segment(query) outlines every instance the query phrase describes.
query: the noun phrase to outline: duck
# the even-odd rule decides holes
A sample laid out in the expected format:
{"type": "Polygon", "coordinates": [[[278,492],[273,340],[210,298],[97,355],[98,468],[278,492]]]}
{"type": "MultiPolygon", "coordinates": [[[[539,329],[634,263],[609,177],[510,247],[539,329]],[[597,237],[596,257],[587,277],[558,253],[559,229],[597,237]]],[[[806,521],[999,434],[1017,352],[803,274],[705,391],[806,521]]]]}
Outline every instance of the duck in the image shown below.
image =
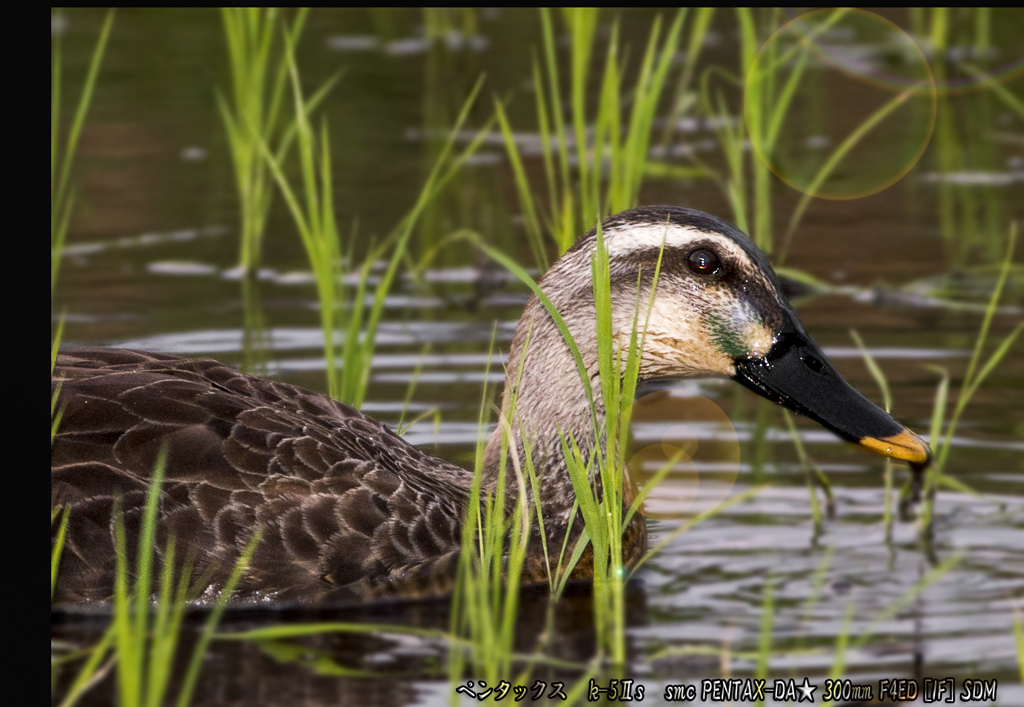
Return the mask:
{"type": "MultiPolygon", "coordinates": [[[[61,415],[51,448],[51,509],[66,509],[67,523],[53,606],[110,603],[116,574],[115,517],[123,521],[129,558],[135,555],[145,497],[158,461],[165,454],[165,474],[160,487],[156,549],[159,554],[172,536],[202,582],[195,602],[215,599],[250,539],[259,530],[260,541],[230,601],[239,604],[359,603],[391,597],[436,596],[452,590],[475,474],[410,445],[385,424],[320,393],[243,373],[218,361],[112,348],[76,348],[59,354],[50,383],[61,415]]],[[[692,378],[729,378],[766,398],[807,417],[861,448],[923,468],[931,457],[927,443],[848,384],[805,330],[783,293],[768,258],[736,227],[703,211],[673,206],[646,206],[623,211],[602,221],[599,233],[608,258],[613,338],[621,348],[638,326],[640,384],[692,378]]],[[[482,488],[493,491],[501,467],[528,448],[538,481],[547,549],[578,541],[583,521],[573,523],[575,494],[563,453],[563,439],[573,438],[585,457],[594,451],[605,416],[600,391],[592,262],[600,236],[595,226],[550,267],[538,284],[548,303],[531,294],[510,344],[501,410],[510,444],[501,445],[501,425],[489,438],[484,451],[482,488]],[[580,366],[548,307],[556,309],[578,347],[580,366]]],[[[623,533],[624,563],[634,565],[647,549],[645,518],[637,512],[623,533]]],[[[544,545],[536,528],[528,546],[524,580],[542,580],[544,545]]],[[[581,560],[573,574],[585,578],[593,564],[581,560]]],[[[51,522],[51,547],[60,529],[51,522]]]]}

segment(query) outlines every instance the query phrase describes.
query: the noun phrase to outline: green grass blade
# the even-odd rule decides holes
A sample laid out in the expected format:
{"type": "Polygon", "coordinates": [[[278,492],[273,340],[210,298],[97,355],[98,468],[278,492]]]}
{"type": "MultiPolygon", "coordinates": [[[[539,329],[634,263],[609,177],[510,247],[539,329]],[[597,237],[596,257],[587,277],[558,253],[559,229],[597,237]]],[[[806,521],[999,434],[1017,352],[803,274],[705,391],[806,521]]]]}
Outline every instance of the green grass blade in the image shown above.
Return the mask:
{"type": "Polygon", "coordinates": [[[134,643],[135,634],[130,607],[130,589],[127,570],[128,562],[121,499],[117,497],[114,506],[115,544],[116,551],[115,586],[113,606],[114,616],[112,628],[115,632],[118,661],[117,677],[118,681],[118,695],[124,704],[141,704],[141,686],[138,682],[141,672],[142,649],[134,643]]]}
{"type": "MultiPolygon", "coordinates": [[[[668,115],[660,143],[663,147],[667,147],[680,120],[685,112],[692,104],[692,95],[688,94],[688,90],[693,77],[693,73],[705,41],[711,20],[714,14],[714,8],[699,8],[693,21],[690,26],[690,30],[686,45],[686,53],[682,71],[679,76],[674,92],[671,111],[668,115]]],[[[688,8],[680,8],[685,20],[688,8]]]]}
{"type": "Polygon", "coordinates": [[[512,130],[501,102],[495,99],[495,111],[504,140],[507,154],[514,174],[516,186],[523,212],[524,226],[536,262],[541,271],[546,271],[549,266],[543,242],[542,232],[529,183],[512,130]]]}
{"type": "Polygon", "coordinates": [[[949,384],[949,375],[946,369],[935,366],[928,367],[941,375],[940,381],[936,388],[929,437],[931,444],[938,448],[933,462],[928,469],[925,486],[925,496],[922,511],[922,528],[929,529],[931,521],[933,508],[933,490],[941,484],[945,453],[952,433],[947,431],[946,440],[942,440],[942,429],[947,403],[949,384]]]}
{"type": "Polygon", "coordinates": [[[685,451],[679,449],[647,482],[637,495],[624,517],[621,525],[620,532],[624,532],[635,514],[643,504],[645,500],[653,490],[657,488],[667,475],[682,458],[687,455],[685,451]]]}
{"type": "Polygon", "coordinates": [[[209,644],[213,638],[223,613],[238,583],[244,574],[260,540],[260,534],[258,530],[252,537],[243,551],[228,580],[225,584],[194,648],[191,660],[185,674],[177,702],[178,707],[187,707],[192,699],[199,672],[209,644]]]}
{"type": "Polygon", "coordinates": [[[893,602],[876,616],[852,644],[853,649],[859,649],[870,641],[878,628],[896,616],[909,604],[928,588],[957,566],[963,557],[963,552],[959,552],[932,569],[917,583],[905,591],[893,602]]]}
{"type": "Polygon", "coordinates": [[[61,558],[65,542],[70,513],[70,508],[61,506],[51,510],[51,525],[55,519],[53,515],[54,511],[58,512],[61,515],[60,526],[51,551],[51,602],[52,602],[61,558]]]}
{"type": "MultiPolygon", "coordinates": [[[[829,677],[833,680],[839,680],[844,674],[846,663],[846,656],[849,646],[852,624],[855,612],[855,603],[851,601],[848,606],[844,616],[842,627],[837,637],[833,663],[830,670],[829,677]]],[[[824,704],[830,705],[834,703],[830,701],[824,704]]]]}
{"type": "MultiPolygon", "coordinates": [[[[148,684],[146,664],[147,660],[147,635],[149,631],[149,613],[153,597],[153,556],[154,552],[162,483],[165,475],[167,463],[167,450],[165,446],[159,451],[147,492],[145,505],[143,510],[136,562],[136,575],[133,589],[135,605],[131,620],[134,634],[130,643],[131,649],[138,654],[131,663],[134,674],[131,679],[135,684],[131,689],[137,700],[134,704],[141,704],[146,697],[148,684]]],[[[124,651],[119,643],[118,653],[124,667],[124,651]]]]}
{"type": "Polygon", "coordinates": [[[172,535],[168,540],[164,554],[155,618],[150,639],[150,656],[146,681],[145,707],[159,707],[162,702],[170,675],[178,633],[172,623],[174,609],[172,595],[174,567],[175,543],[172,535]]]}
{"type": "Polygon", "coordinates": [[[57,169],[59,150],[61,101],[62,66],[61,37],[59,32],[55,34],[51,58],[51,200],[55,194],[57,169]]]}
{"type": "Polygon", "coordinates": [[[820,528],[823,519],[808,461],[808,457],[803,447],[802,441],[799,434],[792,417],[788,410],[783,410],[783,416],[797,452],[805,478],[808,489],[812,513],[814,524],[816,529],[820,528]]]}
{"type": "MultiPolygon", "coordinates": [[[[556,601],[560,598],[575,568],[590,542],[590,537],[586,527],[584,527],[567,561],[563,564],[565,545],[560,559],[558,573],[559,574],[553,599],[556,601]]],[[[569,536],[568,531],[564,540],[567,542],[569,536]]],[[[573,510],[574,514],[578,507],[575,505],[573,510]]]]}
{"type": "MultiPolygon", "coordinates": [[[[598,223],[596,234],[596,247],[591,256],[591,269],[596,318],[597,348],[602,398],[606,405],[613,400],[613,386],[621,384],[621,375],[618,370],[613,369],[612,313],[609,257],[604,241],[603,230],[598,223]]],[[[611,415],[613,419],[609,421],[609,425],[613,424],[617,410],[610,410],[606,408],[606,415],[611,415]]]]}
{"type": "Polygon", "coordinates": [[[895,96],[877,110],[848,135],[829,157],[815,175],[806,189],[791,217],[787,229],[787,241],[797,228],[811,202],[821,186],[833,171],[860,141],[886,118],[924,87],[919,83],[908,88],[895,96]]]}
{"type": "MultiPolygon", "coordinates": [[[[62,381],[58,381],[56,388],[51,397],[51,447],[58,431],[63,412],[63,406],[58,409],[59,396],[62,385],[62,381]]],[[[61,315],[54,338],[51,345],[51,380],[53,377],[53,373],[59,352],[60,343],[62,339],[66,315],[66,311],[61,315]]]]}
{"type": "Polygon", "coordinates": [[[74,202],[73,194],[69,190],[70,176],[78,142],[91,102],[114,19],[114,10],[108,11],[92,54],[83,89],[70,125],[61,156],[60,129],[62,62],[59,36],[55,42],[51,62],[51,289],[52,296],[59,274],[60,264],[74,202]]]}
{"type": "Polygon", "coordinates": [[[546,8],[541,8],[540,13],[542,28],[543,45],[549,97],[547,101],[554,124],[554,132],[557,142],[557,151],[561,185],[558,208],[553,211],[551,218],[556,227],[556,238],[559,256],[565,252],[578,234],[577,225],[573,216],[574,209],[571,205],[573,191],[570,178],[570,155],[561,97],[556,45],[550,11],[546,8]],[[563,214],[561,220],[557,217],[559,213],[563,214]]]}
{"type": "MultiPolygon", "coordinates": [[[[984,346],[1008,276],[1015,249],[1017,233],[1017,223],[1013,222],[1011,226],[1007,244],[1007,251],[1000,269],[1000,274],[986,309],[965,378],[965,389],[970,392],[961,396],[955,416],[957,418],[983,377],[974,378],[973,374],[978,364],[984,346]]],[[[994,360],[990,358],[989,363],[985,368],[985,376],[991,369],[994,360]]],[[[1015,338],[1017,334],[1013,333],[1010,337],[1015,338]]]]}
{"type": "Polygon", "coordinates": [[[970,495],[975,497],[979,497],[982,495],[977,491],[964,482],[951,476],[942,476],[939,482],[942,487],[970,495]]]}
{"type": "Polygon", "coordinates": [[[221,641],[257,641],[290,639],[334,633],[348,633],[363,634],[390,633],[415,636],[426,638],[452,640],[452,634],[438,629],[430,629],[398,624],[355,623],[347,622],[320,622],[314,623],[283,624],[214,634],[213,639],[221,641]]]}
{"type": "Polygon", "coordinates": [[[1018,96],[1004,86],[1002,77],[993,76],[966,62],[958,62],[956,67],[975,77],[983,80],[975,88],[979,90],[990,89],[1004,105],[1020,119],[1024,121],[1024,104],[1018,96]]]}
{"type": "MultiPolygon", "coordinates": [[[[533,83],[536,100],[538,127],[549,201],[548,226],[554,236],[555,243],[558,244],[556,219],[562,199],[560,195],[562,190],[565,186],[556,175],[553,154],[552,143],[558,139],[552,131],[544,85],[539,63],[535,56],[533,64],[533,83]]],[[[545,260],[543,264],[539,264],[543,272],[549,269],[545,252],[545,260]]]]}
{"type": "Polygon", "coordinates": [[[1017,325],[1005,338],[1002,342],[991,355],[978,374],[967,388],[965,399],[969,400],[995,367],[997,367],[1002,360],[1009,351],[1024,328],[1024,323],[1017,325]]]}
{"type": "MultiPolygon", "coordinates": [[[[440,152],[413,208],[399,227],[399,234],[395,248],[387,269],[377,288],[367,321],[367,325],[362,344],[364,366],[368,366],[373,351],[375,347],[376,335],[383,310],[385,298],[390,289],[400,263],[419,217],[436,194],[439,187],[454,175],[481,144],[484,137],[483,130],[450,166],[447,160],[452,151],[456,138],[467,120],[482,86],[482,77],[476,84],[465,102],[444,146],[440,152]]],[[[356,399],[361,403],[364,389],[356,399]]]]}
{"type": "MultiPolygon", "coordinates": [[[[563,455],[566,461],[570,478],[576,497],[576,502],[583,517],[587,529],[593,542],[598,545],[606,538],[599,533],[601,514],[600,505],[593,491],[591,477],[595,456],[592,456],[589,462],[585,462],[582,454],[574,438],[567,438],[559,434],[563,455]]],[[[598,554],[597,547],[594,555],[598,554]]]]}
{"type": "MultiPolygon", "coordinates": [[[[586,135],[586,90],[588,85],[589,67],[596,35],[598,8],[570,8],[563,10],[563,17],[567,25],[571,39],[570,62],[570,104],[577,163],[576,168],[582,187],[579,191],[581,212],[585,224],[590,218],[599,217],[600,212],[596,204],[590,203],[590,197],[593,192],[589,186],[592,180],[596,179],[599,165],[593,165],[588,150],[586,135]]],[[[582,229],[578,224],[577,232],[582,229]]]]}
{"type": "Polygon", "coordinates": [[[665,244],[668,232],[668,221],[666,226],[651,282],[644,323],[641,331],[639,327],[640,295],[642,290],[643,272],[638,268],[637,279],[637,297],[630,337],[629,349],[625,371],[622,378],[622,395],[616,406],[623,409],[619,433],[619,449],[623,451],[627,448],[633,401],[635,401],[639,381],[643,350],[651,315],[654,310],[654,302],[661,274],[665,244]]]}
{"type": "Polygon", "coordinates": [[[88,658],[73,681],[59,707],[73,707],[85,693],[102,680],[114,665],[113,656],[103,667],[101,664],[111,650],[117,636],[116,625],[112,624],[104,633],[96,645],[90,649],[88,658]]]}
{"type": "Polygon", "coordinates": [[[622,158],[621,117],[621,72],[618,56],[619,36],[618,22],[612,26],[612,32],[607,51],[597,113],[594,119],[593,137],[590,150],[594,164],[593,177],[586,186],[588,193],[584,203],[583,222],[587,223],[592,218],[599,220],[603,215],[626,208],[620,204],[627,203],[628,174],[627,165],[622,158]],[[604,211],[601,210],[601,182],[606,182],[604,196],[604,211]],[[602,181],[603,171],[606,175],[602,181]]]}
{"type": "Polygon", "coordinates": [[[949,382],[949,374],[947,370],[941,367],[929,367],[941,375],[940,381],[937,387],[933,405],[933,411],[930,426],[929,438],[933,440],[933,444],[938,444],[941,438],[942,424],[945,417],[945,411],[947,402],[949,382]]]}
{"type": "Polygon", "coordinates": [[[873,378],[878,385],[882,393],[885,408],[886,412],[891,412],[892,399],[886,377],[864,344],[860,336],[855,329],[851,329],[850,334],[859,349],[867,367],[873,378]]]}
{"type": "MultiPolygon", "coordinates": [[[[60,166],[56,180],[56,192],[51,194],[51,221],[53,225],[53,203],[62,204],[66,197],[72,162],[77,149],[77,143],[87,115],[114,20],[115,11],[109,10],[106,16],[98,39],[93,51],[82,92],[73,117],[65,143],[63,159],[59,160],[60,166]]],[[[51,134],[51,146],[56,141],[51,134]]],[[[55,161],[52,153],[51,164],[55,161]]],[[[54,119],[51,115],[51,125],[54,119]]]]}
{"type": "Polygon", "coordinates": [[[611,209],[615,211],[637,205],[642,179],[645,173],[655,115],[664,90],[664,85],[676,51],[686,14],[685,9],[681,9],[677,14],[660,47],[656,48],[661,19],[656,19],[651,31],[636,93],[627,142],[626,152],[623,156],[627,173],[624,198],[620,205],[611,204],[611,209]]]}
{"type": "MultiPolygon", "coordinates": [[[[977,388],[998,364],[1007,353],[1022,329],[1022,325],[1018,325],[1004,340],[982,367],[980,373],[975,375],[994,315],[998,308],[998,303],[1008,275],[1014,251],[1017,231],[1017,225],[1013,222],[1009,235],[1007,253],[1002,264],[998,281],[987,306],[960,394],[950,422],[946,425],[944,438],[932,437],[932,444],[938,448],[933,466],[937,476],[936,481],[941,480],[941,473],[951,448],[951,442],[961,415],[977,388]]],[[[942,385],[948,388],[948,375],[943,369],[933,368],[943,375],[942,385]]],[[[941,428],[941,424],[937,426],[933,415],[932,432],[941,428]]],[[[944,416],[945,397],[943,397],[943,409],[941,414],[944,416]]]]}
{"type": "Polygon", "coordinates": [[[283,160],[295,121],[282,121],[281,110],[286,100],[290,63],[284,55],[298,42],[309,9],[299,9],[291,23],[281,19],[277,8],[222,8],[221,13],[231,81],[230,101],[218,93],[218,106],[228,137],[239,201],[240,236],[239,261],[243,268],[250,271],[258,265],[266,222],[272,199],[272,181],[259,143],[276,144],[275,152],[283,160]],[[274,41],[280,28],[283,46],[274,41]]]}
{"type": "Polygon", "coordinates": [[[767,680],[769,661],[771,652],[772,634],[774,619],[774,582],[770,576],[763,589],[762,616],[759,637],[759,645],[757,662],[755,672],[755,678],[761,680],[767,680]]]}
{"type": "Polygon", "coordinates": [[[430,349],[431,345],[429,341],[424,347],[415,367],[403,401],[403,405],[399,420],[396,426],[396,434],[403,436],[408,427],[404,425],[405,417],[414,394],[421,374],[424,360],[430,349]]]}
{"type": "Polygon", "coordinates": [[[482,250],[493,260],[497,262],[530,288],[532,292],[536,295],[552,318],[570,349],[587,393],[590,409],[594,410],[594,398],[589,376],[581,355],[567,325],[555,306],[531,276],[513,260],[501,252],[482,243],[477,243],[478,247],[482,250]]]}
{"type": "MultiPolygon", "coordinates": [[[[784,120],[805,70],[810,52],[805,50],[800,52],[797,62],[786,81],[782,92],[773,102],[770,120],[765,134],[759,144],[763,145],[766,153],[770,154],[773,149],[784,120]]],[[[756,102],[763,102],[763,97],[757,96],[756,102]]],[[[755,125],[761,125],[758,121],[755,125]]]]}
{"type": "Polygon", "coordinates": [[[1021,613],[1018,607],[1014,606],[1014,614],[1013,627],[1019,672],[1022,682],[1024,682],[1024,621],[1022,621],[1021,613]]]}

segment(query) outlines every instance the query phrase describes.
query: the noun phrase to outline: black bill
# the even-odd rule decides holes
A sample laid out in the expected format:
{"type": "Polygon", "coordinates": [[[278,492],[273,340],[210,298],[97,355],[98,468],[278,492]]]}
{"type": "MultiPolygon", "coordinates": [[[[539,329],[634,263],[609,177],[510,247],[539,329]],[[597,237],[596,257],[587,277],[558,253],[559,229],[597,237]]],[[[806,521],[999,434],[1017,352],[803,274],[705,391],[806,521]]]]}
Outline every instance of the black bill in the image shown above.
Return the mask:
{"type": "Polygon", "coordinates": [[[736,360],[735,380],[766,398],[815,420],[844,439],[879,454],[906,461],[915,466],[925,465],[930,460],[930,449],[924,441],[854,389],[842,378],[813,341],[803,330],[793,314],[787,312],[782,330],[768,354],[762,358],[740,358],[736,360]]]}

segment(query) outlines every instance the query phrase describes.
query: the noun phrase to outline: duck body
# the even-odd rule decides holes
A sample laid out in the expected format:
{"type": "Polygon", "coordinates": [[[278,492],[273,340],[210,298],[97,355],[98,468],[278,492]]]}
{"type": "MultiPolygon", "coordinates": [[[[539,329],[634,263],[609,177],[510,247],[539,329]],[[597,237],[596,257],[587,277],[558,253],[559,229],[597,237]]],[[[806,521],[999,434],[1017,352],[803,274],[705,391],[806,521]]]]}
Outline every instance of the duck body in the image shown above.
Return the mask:
{"type": "Polygon", "coordinates": [[[166,448],[167,464],[159,512],[157,551],[174,535],[179,555],[194,554],[197,574],[212,572],[210,587],[221,587],[255,530],[265,529],[238,595],[284,601],[331,596],[340,601],[397,590],[429,592],[431,579],[449,576],[454,567],[472,474],[463,469],[427,455],[398,437],[388,427],[328,397],[297,387],[243,374],[218,362],[114,349],[81,349],[59,356],[52,385],[61,385],[62,420],[51,454],[51,505],[64,505],[71,511],[56,600],[61,601],[108,600],[114,583],[113,521],[116,500],[119,496],[128,540],[137,537],[146,491],[162,448],[166,448]]]}
{"type": "MultiPolygon", "coordinates": [[[[54,597],[57,604],[109,601],[115,583],[115,509],[121,508],[129,558],[134,558],[146,493],[162,450],[166,450],[166,472],[161,488],[156,550],[161,555],[173,535],[178,561],[188,557],[207,588],[200,601],[215,598],[253,534],[260,532],[259,544],[233,599],[242,603],[348,603],[387,597],[436,595],[451,590],[474,474],[410,446],[385,425],[326,396],[297,387],[244,374],[216,361],[96,347],[68,351],[59,356],[50,385],[62,414],[51,452],[51,507],[66,507],[70,518],[54,597]]],[[[739,230],[702,212],[674,207],[647,207],[620,213],[602,224],[611,275],[614,337],[620,346],[637,320],[643,328],[640,379],[729,376],[765,396],[810,416],[847,439],[874,451],[919,463],[928,457],[925,444],[845,383],[803,331],[779,289],[767,260],[739,230]],[[654,272],[660,260],[662,269],[655,288],[654,272]]],[[[513,339],[502,412],[515,442],[507,454],[521,455],[527,440],[537,474],[548,548],[558,553],[568,532],[570,549],[583,528],[582,519],[573,519],[574,492],[562,456],[562,437],[572,436],[586,455],[593,451],[604,415],[599,394],[593,401],[560,330],[536,296],[531,297],[513,339]]],[[[599,390],[591,259],[597,232],[589,232],[553,266],[539,283],[577,343],[592,389],[599,390]]],[[[623,537],[624,561],[633,565],[647,548],[644,518],[636,513],[623,537]]],[[[503,461],[501,435],[494,433],[485,452],[483,486],[492,489],[503,461]]],[[[541,538],[532,537],[523,580],[545,580],[541,538]]],[[[577,565],[576,577],[593,570],[586,555],[577,565]]],[[[510,510],[517,500],[514,488],[506,500],[510,510]]]]}

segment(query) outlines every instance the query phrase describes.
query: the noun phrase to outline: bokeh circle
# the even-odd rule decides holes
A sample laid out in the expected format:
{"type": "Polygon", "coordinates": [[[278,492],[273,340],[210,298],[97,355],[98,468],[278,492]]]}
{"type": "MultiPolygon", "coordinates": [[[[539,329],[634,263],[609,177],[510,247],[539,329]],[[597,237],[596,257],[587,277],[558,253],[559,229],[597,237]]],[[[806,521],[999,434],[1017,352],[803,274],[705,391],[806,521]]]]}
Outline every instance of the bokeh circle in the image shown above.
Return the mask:
{"type": "MultiPolygon", "coordinates": [[[[909,24],[916,25],[916,43],[923,47],[935,74],[935,90],[939,96],[956,95],[989,89],[994,84],[1006,84],[1024,74],[1024,43],[1020,42],[1019,32],[1024,21],[1024,9],[1019,7],[987,8],[980,7],[934,8],[919,10],[916,23],[911,17],[909,24]]],[[[839,68],[866,81],[882,83],[900,90],[911,86],[906,77],[877,72],[854,61],[846,61],[842,55],[834,55],[827,58],[839,68]]],[[[781,7],[777,10],[788,21],[798,20],[800,16],[798,9],[781,7]]]]}
{"type": "Polygon", "coordinates": [[[769,37],[748,68],[744,85],[744,118],[753,150],[777,177],[793,188],[815,197],[838,200],[862,198],[886,189],[907,174],[919,160],[932,136],[937,110],[937,94],[930,64],[913,38],[889,20],[868,11],[847,8],[809,11],[786,23],[769,37]]]}
{"type": "Polygon", "coordinates": [[[669,519],[692,516],[712,509],[727,499],[736,483],[740,467],[740,444],[735,428],[727,414],[713,401],[701,395],[684,394],[677,390],[655,392],[640,398],[634,403],[632,418],[634,445],[641,448],[631,455],[628,466],[633,482],[641,489],[646,489],[667,466],[669,471],[657,485],[649,489],[641,512],[648,518],[669,519]]]}

